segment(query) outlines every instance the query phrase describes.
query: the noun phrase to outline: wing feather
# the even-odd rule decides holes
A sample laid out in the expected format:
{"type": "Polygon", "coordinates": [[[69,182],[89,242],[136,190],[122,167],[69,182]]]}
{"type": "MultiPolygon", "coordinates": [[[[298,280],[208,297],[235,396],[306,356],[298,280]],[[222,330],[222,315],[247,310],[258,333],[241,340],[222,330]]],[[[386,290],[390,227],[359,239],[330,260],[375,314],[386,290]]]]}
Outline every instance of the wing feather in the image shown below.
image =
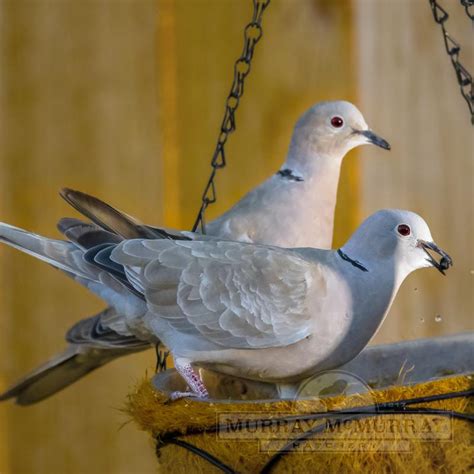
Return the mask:
{"type": "Polygon", "coordinates": [[[322,279],[319,267],[290,250],[228,241],[206,240],[148,240],[137,239],[117,244],[111,255],[112,260],[125,267],[140,282],[149,308],[155,317],[164,318],[175,330],[206,337],[214,343],[237,348],[258,348],[284,346],[296,342],[311,334],[310,315],[307,309],[309,291],[315,275],[322,279]]]}

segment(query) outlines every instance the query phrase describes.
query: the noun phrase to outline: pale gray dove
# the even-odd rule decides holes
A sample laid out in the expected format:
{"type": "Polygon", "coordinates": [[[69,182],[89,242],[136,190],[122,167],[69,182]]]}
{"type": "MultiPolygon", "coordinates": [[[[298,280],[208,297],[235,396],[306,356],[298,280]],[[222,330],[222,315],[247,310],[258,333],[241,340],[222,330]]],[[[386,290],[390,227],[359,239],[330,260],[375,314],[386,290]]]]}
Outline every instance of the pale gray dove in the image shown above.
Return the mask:
{"type": "Polygon", "coordinates": [[[384,210],[372,215],[362,224],[346,244],[336,251],[307,248],[288,249],[271,246],[238,242],[186,232],[172,234],[154,228],[161,238],[149,239],[139,238],[117,242],[117,236],[92,225],[80,225],[71,220],[62,223],[72,242],[50,240],[4,224],[0,224],[0,240],[37,257],[72,275],[107,301],[115,311],[80,323],[68,332],[69,349],[8,390],[0,399],[15,397],[20,404],[33,403],[58,390],[93,368],[94,361],[115,357],[122,347],[128,348],[128,340],[154,343],[159,339],[171,350],[177,370],[184,378],[193,392],[175,393],[172,398],[188,395],[207,397],[207,391],[192,367],[205,367],[220,372],[254,380],[289,383],[348,362],[363,349],[381,325],[403,280],[416,269],[434,266],[443,273],[452,263],[450,257],[433,242],[429,228],[422,218],[410,211],[384,210]],[[438,253],[442,259],[436,260],[430,252],[438,253]]]}

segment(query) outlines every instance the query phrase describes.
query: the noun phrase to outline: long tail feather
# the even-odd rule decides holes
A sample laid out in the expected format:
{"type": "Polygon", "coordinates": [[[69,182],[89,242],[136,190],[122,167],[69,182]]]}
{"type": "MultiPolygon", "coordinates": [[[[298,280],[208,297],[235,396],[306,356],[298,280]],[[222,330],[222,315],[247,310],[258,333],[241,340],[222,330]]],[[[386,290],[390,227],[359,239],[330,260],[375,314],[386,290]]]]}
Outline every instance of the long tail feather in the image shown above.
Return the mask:
{"type": "Polygon", "coordinates": [[[59,240],[49,239],[10,225],[4,223],[0,223],[0,241],[27,254],[28,254],[48,263],[53,266],[69,273],[88,279],[95,273],[86,264],[82,263],[78,257],[81,252],[71,243],[59,240]]]}
{"type": "Polygon", "coordinates": [[[15,398],[18,404],[25,405],[38,402],[52,395],[75,382],[92,371],[121,356],[145,350],[151,347],[149,342],[139,339],[129,332],[123,318],[110,307],[93,316],[79,321],[67,332],[66,336],[69,346],[64,352],[57,355],[27,375],[0,396],[0,401],[15,398]]]}
{"type": "Polygon", "coordinates": [[[128,354],[141,349],[129,350],[115,350],[91,348],[80,346],[70,345],[63,353],[59,354],[29,374],[2,394],[0,394],[0,401],[15,398],[17,404],[24,405],[32,404],[40,401],[54,394],[78,380],[92,371],[107,363],[117,357],[128,354]]]}
{"type": "MultiPolygon", "coordinates": [[[[126,239],[144,238],[147,239],[160,239],[164,238],[176,240],[190,240],[190,237],[183,233],[165,228],[146,225],[137,219],[128,215],[106,203],[98,198],[85,193],[67,188],[63,188],[59,193],[68,203],[82,214],[88,218],[102,229],[126,239]]],[[[66,221],[66,225],[71,224],[66,221]]],[[[60,226],[60,230],[63,231],[60,226]]]]}
{"type": "Polygon", "coordinates": [[[60,195],[72,206],[77,210],[102,228],[108,231],[119,235],[126,239],[143,238],[158,238],[157,234],[137,220],[118,210],[97,198],[82,192],[73,190],[68,188],[64,188],[60,191],[60,195]]]}

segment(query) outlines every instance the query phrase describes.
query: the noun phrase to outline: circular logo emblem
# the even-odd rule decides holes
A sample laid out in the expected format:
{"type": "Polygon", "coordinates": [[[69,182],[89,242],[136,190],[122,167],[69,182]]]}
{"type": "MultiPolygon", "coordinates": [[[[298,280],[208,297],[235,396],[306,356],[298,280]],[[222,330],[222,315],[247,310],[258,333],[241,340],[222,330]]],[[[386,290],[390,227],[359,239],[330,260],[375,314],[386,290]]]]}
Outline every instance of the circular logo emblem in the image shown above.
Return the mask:
{"type": "Polygon", "coordinates": [[[323,404],[324,398],[340,396],[349,396],[357,394],[364,394],[364,400],[368,397],[367,404],[372,404],[373,400],[370,394],[370,388],[366,382],[356,375],[342,370],[332,370],[319,373],[303,381],[298,388],[295,399],[313,399],[318,400],[323,404]]]}

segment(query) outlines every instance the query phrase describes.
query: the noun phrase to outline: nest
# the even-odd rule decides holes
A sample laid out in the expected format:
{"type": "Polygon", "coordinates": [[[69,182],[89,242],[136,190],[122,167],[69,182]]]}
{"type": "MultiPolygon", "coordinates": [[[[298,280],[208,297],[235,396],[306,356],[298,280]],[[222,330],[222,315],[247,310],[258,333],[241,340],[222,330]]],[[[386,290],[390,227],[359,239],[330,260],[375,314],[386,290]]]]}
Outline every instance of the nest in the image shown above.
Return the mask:
{"type": "Polygon", "coordinates": [[[142,381],[128,398],[126,411],[142,430],[149,432],[156,441],[159,471],[177,473],[204,473],[213,472],[212,464],[219,464],[224,472],[252,473],[259,472],[313,472],[336,473],[369,471],[380,473],[444,472],[449,473],[467,472],[474,469],[474,430],[472,421],[473,403],[472,395],[473,379],[469,375],[409,386],[396,386],[389,389],[348,396],[341,396],[323,399],[284,401],[263,401],[215,403],[185,399],[169,403],[166,395],[155,390],[148,380],[142,381]],[[428,398],[427,402],[409,403],[409,409],[400,400],[428,398]],[[323,413],[343,409],[344,416],[333,417],[323,413]],[[444,394],[458,394],[452,398],[436,399],[444,394]],[[392,414],[388,408],[398,408],[392,414]],[[311,419],[313,413],[321,414],[311,419]],[[428,415],[422,410],[431,410],[428,415]]]}

